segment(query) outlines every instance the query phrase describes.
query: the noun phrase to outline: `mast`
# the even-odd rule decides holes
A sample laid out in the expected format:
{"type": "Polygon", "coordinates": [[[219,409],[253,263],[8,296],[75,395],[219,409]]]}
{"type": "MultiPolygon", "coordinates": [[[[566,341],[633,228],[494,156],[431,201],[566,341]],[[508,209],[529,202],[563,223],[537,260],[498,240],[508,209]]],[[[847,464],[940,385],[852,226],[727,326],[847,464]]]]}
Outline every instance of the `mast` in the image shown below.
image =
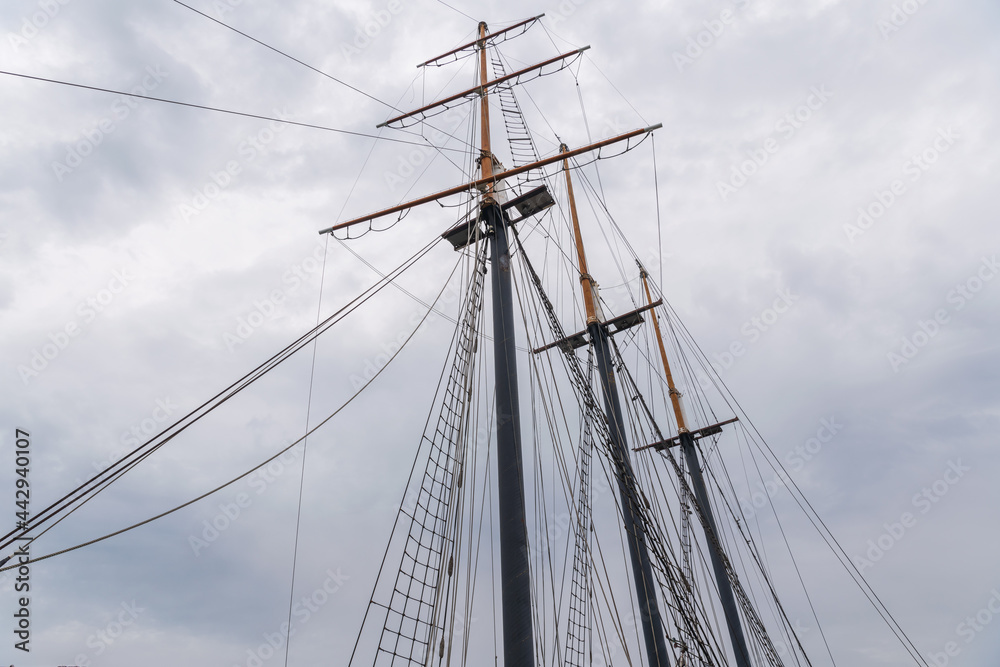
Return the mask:
{"type": "MultiPolygon", "coordinates": [[[[669,657],[656,595],[656,586],[647,547],[644,528],[638,515],[639,501],[636,491],[635,478],[625,440],[624,422],[610,350],[608,333],[599,316],[597,287],[588,270],[574,197],[568,157],[564,157],[563,164],[579,263],[580,278],[584,297],[588,332],[595,349],[613,450],[620,463],[617,476],[624,523],[649,667],[669,667],[669,657]]],[[[564,155],[569,150],[564,143],[559,149],[564,155]]]]}
{"type": "MultiPolygon", "coordinates": [[[[749,652],[738,612],[734,594],[725,563],[720,536],[709,499],[694,435],[687,427],[679,390],[675,387],[655,309],[650,310],[670,396],[678,428],[678,436],[691,478],[696,503],[705,519],[704,528],[721,603],[723,608],[736,660],[737,667],[750,667],[749,652]]],[[[653,303],[648,281],[648,274],[640,263],[639,267],[648,302],[653,303]]],[[[710,427],[701,431],[709,432],[710,427]]]]}
{"type": "MultiPolygon", "coordinates": [[[[663,126],[659,124],[628,132],[506,170],[496,161],[491,151],[488,92],[491,87],[503,84],[553,63],[579,56],[588,46],[491,81],[487,77],[486,49],[492,39],[516,26],[488,35],[484,21],[479,26],[479,39],[459,50],[474,46],[479,52],[480,85],[471,90],[399,116],[381,124],[405,126],[408,121],[419,122],[439,108],[470,94],[477,96],[480,102],[481,145],[479,159],[480,177],[469,182],[335,224],[320,231],[322,235],[347,230],[385,216],[405,213],[416,207],[457,194],[478,190],[480,204],[479,217],[465,218],[441,235],[459,250],[478,238],[477,227],[482,222],[490,244],[496,392],[498,514],[500,532],[503,644],[505,667],[534,667],[535,643],[532,624],[531,587],[524,490],[511,268],[508,233],[511,223],[507,210],[513,206],[521,215],[519,221],[545,207],[546,191],[535,202],[531,191],[509,202],[498,201],[496,184],[516,175],[635,138],[643,137],[663,126]]],[[[653,591],[653,579],[648,555],[638,560],[633,556],[633,567],[643,571],[636,580],[644,582],[642,589],[653,591]]],[[[649,662],[656,667],[667,666],[667,656],[654,593],[652,611],[660,643],[656,652],[663,659],[649,662]]],[[[618,456],[628,465],[628,456],[622,436],[621,409],[614,394],[618,456]]],[[[625,503],[632,517],[638,501],[633,486],[627,483],[621,492],[633,500],[625,503]]],[[[610,370],[610,357],[605,337],[602,363],[610,370]]],[[[616,319],[637,323],[635,310],[616,319]]],[[[645,541],[640,531],[638,539],[645,555],[645,541]]],[[[594,325],[603,331],[608,324],[595,321],[594,325]]],[[[643,611],[643,625],[647,624],[648,613],[643,611]]],[[[435,62],[455,51],[424,63],[435,62]]]]}
{"type": "Polygon", "coordinates": [[[497,429],[498,491],[504,660],[505,667],[534,667],[534,655],[530,579],[525,507],[515,341],[515,329],[507,232],[509,219],[496,200],[490,137],[486,52],[486,22],[479,24],[480,36],[480,71],[481,77],[480,114],[482,144],[480,157],[482,188],[480,214],[486,226],[491,245],[491,257],[494,353],[496,387],[495,394],[497,429]]]}

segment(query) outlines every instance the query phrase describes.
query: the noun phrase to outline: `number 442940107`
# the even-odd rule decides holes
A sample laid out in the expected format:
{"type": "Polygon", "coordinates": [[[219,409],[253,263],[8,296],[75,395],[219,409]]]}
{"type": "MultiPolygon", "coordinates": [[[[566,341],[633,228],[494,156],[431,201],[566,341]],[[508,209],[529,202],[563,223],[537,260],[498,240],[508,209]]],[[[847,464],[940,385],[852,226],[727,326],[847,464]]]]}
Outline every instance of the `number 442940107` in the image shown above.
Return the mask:
{"type": "Polygon", "coordinates": [[[16,453],[16,466],[15,470],[16,476],[16,485],[15,503],[18,509],[16,516],[19,522],[26,522],[29,516],[28,510],[30,495],[30,484],[28,477],[30,462],[30,448],[29,433],[17,428],[16,453]]]}

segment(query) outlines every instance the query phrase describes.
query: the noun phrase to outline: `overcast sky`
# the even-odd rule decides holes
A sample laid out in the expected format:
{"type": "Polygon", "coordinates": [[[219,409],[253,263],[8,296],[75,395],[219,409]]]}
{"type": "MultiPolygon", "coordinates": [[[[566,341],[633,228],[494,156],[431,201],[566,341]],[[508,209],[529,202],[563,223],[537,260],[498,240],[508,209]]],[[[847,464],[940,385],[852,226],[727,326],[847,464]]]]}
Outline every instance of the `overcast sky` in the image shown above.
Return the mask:
{"type": "MultiPolygon", "coordinates": [[[[542,152],[622,131],[663,122],[654,139],[601,172],[609,206],[638,247],[655,256],[654,147],[661,219],[663,291],[782,460],[833,421],[838,432],[794,472],[796,480],[865,575],[925,656],[959,666],[1000,662],[1000,578],[999,497],[1000,233],[996,217],[1000,147],[1000,6],[989,1],[845,0],[603,3],[589,0],[487,2],[199,0],[193,6],[366,92],[352,91],[171,1],[16,0],[2,7],[1,70],[373,134],[390,111],[379,99],[404,110],[473,85],[468,67],[419,77],[414,65],[470,39],[478,18],[497,28],[545,12],[544,24],[508,47],[511,67],[591,44],[572,75],[527,83],[524,108],[546,105],[542,152]]],[[[117,457],[132,440],[169,424],[278,350],[378,278],[343,246],[315,233],[335,222],[460,182],[459,171],[440,155],[419,179],[428,155],[416,147],[0,75],[0,328],[3,332],[0,515],[8,528],[15,520],[15,428],[31,433],[31,507],[36,510],[117,457]]],[[[61,665],[243,665],[287,615],[300,453],[275,476],[242,483],[145,528],[32,567],[30,656],[13,649],[14,579],[1,576],[0,663],[34,667],[61,665]],[[199,549],[191,541],[243,492],[249,500],[230,527],[199,549]]],[[[296,594],[335,590],[293,638],[290,664],[345,663],[405,481],[450,327],[437,317],[345,417],[318,434],[307,455],[296,594]]],[[[70,546],[170,508],[243,471],[302,434],[312,358],[305,352],[222,409],[32,546],[37,555],[70,546]]],[[[344,401],[409,329],[421,305],[393,291],[320,341],[311,423],[344,401]]],[[[805,565],[816,605],[829,618],[837,663],[864,666],[900,664],[900,654],[831,564],[816,558],[805,565]]],[[[430,205],[383,234],[371,234],[349,246],[380,270],[389,271],[455,220],[453,210],[430,205]]],[[[406,282],[421,299],[433,299],[458,257],[441,245],[406,282]]],[[[612,296],[621,281],[610,258],[595,252],[594,274],[612,296]]],[[[385,137],[421,141],[415,136],[386,130],[385,137]]]]}

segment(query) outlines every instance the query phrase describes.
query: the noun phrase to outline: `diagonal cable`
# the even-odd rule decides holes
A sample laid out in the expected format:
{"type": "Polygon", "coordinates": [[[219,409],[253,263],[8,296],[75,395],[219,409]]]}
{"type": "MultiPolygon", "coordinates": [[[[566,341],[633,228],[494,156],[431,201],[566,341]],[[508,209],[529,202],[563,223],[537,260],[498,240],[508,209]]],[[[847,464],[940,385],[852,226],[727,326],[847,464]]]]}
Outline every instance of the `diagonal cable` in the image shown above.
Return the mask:
{"type": "MultiPolygon", "coordinates": [[[[0,74],[72,87],[142,99],[239,116],[334,132],[343,134],[424,147],[426,143],[398,139],[394,139],[376,135],[313,124],[220,108],[138,94],[117,90],[13,72],[0,70],[0,74]]],[[[435,147],[439,150],[452,150],[458,152],[463,152],[459,149],[435,147]]]]}
{"type": "MultiPolygon", "coordinates": [[[[178,4],[189,9],[202,16],[251,40],[256,43],[281,55],[325,77],[354,91],[399,113],[403,113],[400,109],[336,77],[305,62],[242,31],[190,6],[179,0],[173,0],[178,4]]],[[[462,140],[450,133],[428,125],[433,129],[461,142],[462,140]]]]}
{"type": "Polygon", "coordinates": [[[174,0],[174,2],[188,9],[265,47],[279,54],[296,62],[321,75],[349,88],[358,93],[395,111],[400,111],[399,109],[350,84],[299,59],[248,34],[178,0],[174,0]]]}

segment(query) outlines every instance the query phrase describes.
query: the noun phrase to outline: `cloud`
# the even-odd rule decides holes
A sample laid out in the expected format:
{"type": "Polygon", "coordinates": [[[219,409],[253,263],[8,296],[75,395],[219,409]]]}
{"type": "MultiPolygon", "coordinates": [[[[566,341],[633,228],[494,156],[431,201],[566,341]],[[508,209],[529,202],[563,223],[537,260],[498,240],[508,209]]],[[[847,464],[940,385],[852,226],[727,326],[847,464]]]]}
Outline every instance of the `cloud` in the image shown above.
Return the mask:
{"type": "MultiPolygon", "coordinates": [[[[711,359],[744,345],[721,374],[782,458],[815,435],[821,419],[835,417],[846,425],[796,476],[850,555],[861,555],[955,459],[973,468],[869,570],[873,585],[925,653],[943,651],[962,619],[981,610],[998,584],[985,530],[996,518],[988,488],[997,475],[995,378],[1000,282],[984,280],[960,308],[950,296],[1000,250],[995,211],[998,100],[994,6],[927,1],[886,35],[883,25],[903,3],[824,2],[638,3],[631,9],[577,0],[559,3],[449,4],[499,25],[546,11],[545,26],[503,46],[509,70],[583,43],[594,46],[570,71],[525,84],[519,101],[544,153],[555,149],[556,136],[576,146],[622,129],[663,122],[653,141],[579,176],[579,191],[604,192],[615,221],[644,258],[663,248],[663,291],[711,359]],[[771,323],[767,312],[783,289],[797,296],[793,308],[771,323]],[[921,326],[943,308],[948,320],[917,346],[921,326]],[[818,89],[832,93],[805,118],[794,116],[818,89]],[[769,323],[751,343],[743,328],[753,317],[769,323]],[[929,570],[941,573],[933,595],[923,592],[929,570]],[[894,367],[906,340],[918,351],[894,367]],[[660,208],[652,194],[654,145],[660,208]]],[[[468,159],[450,151],[428,161],[409,158],[419,148],[2,76],[0,149],[0,325],[4,332],[2,423],[32,433],[31,508],[39,509],[116,455],[169,397],[181,412],[192,409],[288,343],[378,278],[339,244],[317,245],[319,228],[457,183],[468,159]]],[[[388,114],[473,85],[463,66],[426,72],[412,66],[472,38],[475,23],[439,2],[203,3],[195,7],[362,89],[373,101],[176,4],[61,1],[7,3],[0,69],[374,134],[388,114]]],[[[181,660],[243,665],[287,619],[299,470],[291,464],[259,493],[246,481],[133,533],[33,566],[32,656],[42,664],[173,664],[181,660]],[[189,543],[242,494],[253,499],[200,554],[189,543]],[[112,643],[96,639],[132,601],[143,609],[112,643]]],[[[295,599],[322,589],[328,569],[349,576],[292,639],[291,664],[348,653],[392,524],[452,330],[441,316],[422,329],[368,393],[309,442],[295,599]]],[[[314,370],[309,348],[166,448],[33,546],[38,554],[90,539],[176,505],[245,470],[302,434],[312,377],[311,425],[332,411],[384,362],[423,306],[389,289],[319,342],[314,370]]],[[[897,651],[842,594],[831,562],[796,523],[808,582],[833,637],[865,637],[865,649],[833,645],[836,658],[858,665],[896,664],[897,651]]],[[[457,209],[427,205],[384,232],[350,244],[381,271],[390,270],[455,221],[457,209]]],[[[581,206],[592,274],[622,308],[637,274],[613,234],[599,207],[581,206]]],[[[459,257],[441,245],[400,283],[423,301],[431,301],[459,257]]],[[[547,282],[565,269],[553,244],[569,239],[556,218],[543,229],[521,228],[547,282]]],[[[554,301],[568,331],[584,327],[572,279],[554,301]]],[[[479,141],[464,116],[447,129],[450,149],[479,141]]],[[[988,641],[962,644],[961,660],[986,658],[988,641]]],[[[738,467],[737,443],[729,441],[718,452],[738,467]]],[[[4,463],[0,488],[13,489],[14,465],[4,463]]],[[[384,136],[422,143],[419,135],[386,131],[384,136]]]]}

